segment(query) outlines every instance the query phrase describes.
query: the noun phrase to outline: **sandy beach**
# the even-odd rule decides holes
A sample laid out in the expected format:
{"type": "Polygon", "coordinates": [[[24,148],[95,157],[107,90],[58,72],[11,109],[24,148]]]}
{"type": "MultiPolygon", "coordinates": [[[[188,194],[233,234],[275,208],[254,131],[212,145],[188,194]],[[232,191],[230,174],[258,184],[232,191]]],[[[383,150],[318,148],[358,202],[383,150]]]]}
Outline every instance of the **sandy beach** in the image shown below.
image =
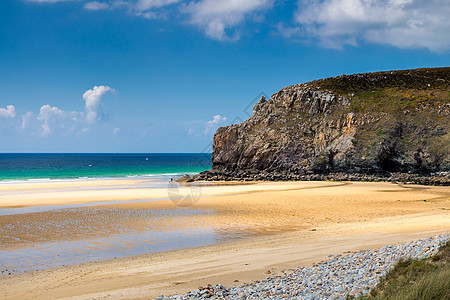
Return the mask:
{"type": "MultiPolygon", "coordinates": [[[[0,216],[2,232],[1,243],[3,250],[24,249],[42,244],[104,238],[114,235],[138,234],[145,232],[169,232],[203,228],[211,230],[217,240],[211,245],[75,265],[53,269],[2,276],[0,282],[0,299],[56,299],[60,298],[77,299],[144,299],[172,293],[181,293],[209,284],[221,283],[226,285],[264,278],[268,269],[272,274],[291,267],[311,265],[324,259],[330,254],[373,248],[450,232],[450,193],[449,188],[386,183],[344,182],[274,182],[247,184],[200,185],[201,196],[193,206],[186,207],[169,193],[166,186],[148,188],[147,180],[107,180],[107,181],[40,183],[15,183],[0,185],[0,206],[3,210],[15,207],[36,207],[48,205],[59,205],[60,209],[0,216]],[[74,208],[63,206],[88,203],[93,205],[74,208]]],[[[179,195],[188,194],[193,188],[186,186],[176,190],[179,195]]]]}

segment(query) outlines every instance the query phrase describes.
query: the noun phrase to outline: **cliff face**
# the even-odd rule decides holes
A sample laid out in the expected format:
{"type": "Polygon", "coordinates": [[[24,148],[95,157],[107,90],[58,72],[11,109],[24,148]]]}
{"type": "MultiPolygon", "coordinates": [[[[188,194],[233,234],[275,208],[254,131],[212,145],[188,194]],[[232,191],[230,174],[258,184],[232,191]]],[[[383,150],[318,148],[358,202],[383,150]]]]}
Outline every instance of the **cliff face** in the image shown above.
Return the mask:
{"type": "Polygon", "coordinates": [[[252,117],[240,124],[219,128],[214,137],[213,150],[213,169],[203,175],[212,173],[234,178],[255,177],[276,173],[288,178],[300,178],[293,175],[334,173],[338,172],[368,174],[379,174],[389,172],[398,172],[424,174],[435,172],[450,171],[450,68],[436,68],[362,74],[335,77],[287,87],[282,89],[268,100],[263,98],[255,105],[252,117]]]}

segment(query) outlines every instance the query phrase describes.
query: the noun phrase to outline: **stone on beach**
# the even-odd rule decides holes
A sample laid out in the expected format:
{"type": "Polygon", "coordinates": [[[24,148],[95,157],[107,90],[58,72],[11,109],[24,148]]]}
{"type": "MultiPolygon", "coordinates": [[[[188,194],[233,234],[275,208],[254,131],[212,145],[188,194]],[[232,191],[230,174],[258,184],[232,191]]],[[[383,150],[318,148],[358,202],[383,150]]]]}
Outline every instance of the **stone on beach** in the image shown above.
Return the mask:
{"type": "Polygon", "coordinates": [[[194,180],[190,175],[186,174],[177,180],[175,181],[181,183],[186,183],[193,182],[194,180]]]}
{"type": "Polygon", "coordinates": [[[185,299],[201,299],[213,297],[218,299],[337,299],[356,298],[369,292],[388,271],[392,269],[399,260],[408,258],[417,259],[429,258],[437,253],[440,246],[444,244],[450,239],[450,235],[441,235],[422,240],[418,240],[398,245],[388,245],[379,249],[367,250],[362,250],[358,252],[351,252],[346,255],[339,255],[310,267],[299,267],[291,269],[282,276],[270,276],[262,280],[227,288],[219,284],[208,288],[208,293],[202,293],[198,290],[182,295],[162,296],[158,300],[185,299]]]}

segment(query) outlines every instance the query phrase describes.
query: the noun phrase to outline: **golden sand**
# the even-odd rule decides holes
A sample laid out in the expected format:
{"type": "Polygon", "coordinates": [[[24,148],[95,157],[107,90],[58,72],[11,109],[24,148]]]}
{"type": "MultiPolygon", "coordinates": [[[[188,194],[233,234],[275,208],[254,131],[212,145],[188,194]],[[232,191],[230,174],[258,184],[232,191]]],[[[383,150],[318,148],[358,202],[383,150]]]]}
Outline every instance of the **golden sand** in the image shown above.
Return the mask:
{"type": "Polygon", "coordinates": [[[116,211],[179,209],[167,196],[167,189],[142,189],[143,181],[127,181],[102,183],[100,189],[77,190],[77,183],[70,183],[70,187],[42,185],[33,182],[33,188],[27,187],[22,188],[0,187],[0,206],[6,207],[32,205],[63,204],[160,198],[165,200],[124,203],[118,202],[94,207],[97,214],[95,218],[89,216],[89,208],[67,209],[63,214],[54,211],[6,216],[0,216],[0,228],[10,228],[17,221],[27,223],[31,229],[11,232],[21,239],[13,240],[1,237],[2,247],[11,248],[59,240],[74,240],[109,235],[121,227],[132,233],[147,230],[164,230],[163,226],[177,229],[199,226],[203,224],[212,225],[217,232],[241,233],[251,238],[231,243],[152,254],[136,257],[74,266],[7,277],[3,277],[0,282],[0,299],[21,299],[25,298],[50,299],[78,296],[82,299],[99,298],[143,299],[169,293],[183,293],[200,285],[221,283],[230,286],[234,280],[245,281],[264,278],[264,272],[270,269],[274,272],[299,265],[308,265],[323,259],[328,255],[350,250],[356,250],[412,240],[450,231],[450,191],[448,187],[428,187],[387,183],[298,182],[264,183],[234,185],[202,186],[202,196],[196,204],[188,209],[213,212],[194,216],[174,217],[168,215],[164,222],[154,217],[134,218],[116,211]],[[83,224],[89,224],[88,230],[78,231],[75,225],[61,226],[63,219],[66,225],[81,219],[83,224]],[[39,233],[37,224],[53,219],[55,226],[39,233]],[[126,189],[120,190],[120,185],[127,185],[126,189]]]}

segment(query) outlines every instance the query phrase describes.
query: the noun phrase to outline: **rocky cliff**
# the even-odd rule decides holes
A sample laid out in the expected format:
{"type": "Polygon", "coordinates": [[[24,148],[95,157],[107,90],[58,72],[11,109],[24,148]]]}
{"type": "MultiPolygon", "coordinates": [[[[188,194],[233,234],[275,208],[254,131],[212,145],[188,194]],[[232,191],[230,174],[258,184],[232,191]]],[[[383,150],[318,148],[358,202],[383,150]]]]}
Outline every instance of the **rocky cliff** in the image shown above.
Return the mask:
{"type": "Polygon", "coordinates": [[[263,97],[254,107],[252,117],[240,124],[219,128],[214,137],[212,170],[200,174],[196,179],[217,179],[240,178],[265,179],[304,179],[307,175],[336,173],[349,174],[368,174],[384,176],[389,173],[408,173],[428,175],[450,171],[450,68],[433,68],[348,75],[318,80],[283,88],[268,100],[263,97]]]}

